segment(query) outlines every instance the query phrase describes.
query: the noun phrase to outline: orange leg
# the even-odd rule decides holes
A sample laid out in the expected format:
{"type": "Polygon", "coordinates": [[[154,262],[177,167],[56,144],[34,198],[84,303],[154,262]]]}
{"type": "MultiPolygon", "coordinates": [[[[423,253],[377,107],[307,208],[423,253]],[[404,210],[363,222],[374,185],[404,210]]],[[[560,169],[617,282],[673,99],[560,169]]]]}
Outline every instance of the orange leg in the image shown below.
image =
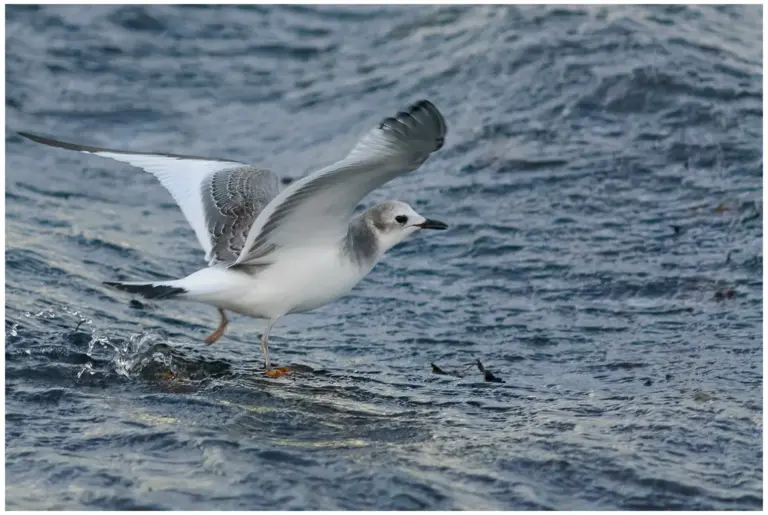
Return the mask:
{"type": "Polygon", "coordinates": [[[224,333],[226,328],[228,324],[228,320],[223,310],[219,308],[220,317],[221,315],[220,323],[217,329],[210,335],[204,340],[206,344],[212,344],[219,340],[224,333]]]}

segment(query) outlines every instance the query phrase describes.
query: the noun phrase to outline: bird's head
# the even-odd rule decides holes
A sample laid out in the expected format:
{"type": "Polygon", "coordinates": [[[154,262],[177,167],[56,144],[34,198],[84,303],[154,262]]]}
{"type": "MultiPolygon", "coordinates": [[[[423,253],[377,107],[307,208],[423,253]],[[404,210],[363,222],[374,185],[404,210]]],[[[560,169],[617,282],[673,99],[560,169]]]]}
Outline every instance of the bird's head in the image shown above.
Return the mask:
{"type": "Polygon", "coordinates": [[[445,223],[427,218],[419,214],[409,205],[400,201],[392,200],[377,205],[367,211],[366,216],[370,225],[376,234],[382,254],[402,241],[411,234],[422,229],[444,230],[448,227],[445,223]]]}

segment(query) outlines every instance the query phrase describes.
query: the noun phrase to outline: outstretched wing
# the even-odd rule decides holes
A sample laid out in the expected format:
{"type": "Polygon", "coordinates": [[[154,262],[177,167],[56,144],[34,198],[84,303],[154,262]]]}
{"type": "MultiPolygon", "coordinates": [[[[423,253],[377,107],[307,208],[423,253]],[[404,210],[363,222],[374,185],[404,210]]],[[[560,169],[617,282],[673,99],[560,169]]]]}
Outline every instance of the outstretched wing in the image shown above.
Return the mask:
{"type": "Polygon", "coordinates": [[[33,141],[47,145],[96,155],[131,164],[155,176],[174,198],[194,231],[200,244],[206,253],[206,260],[211,264],[218,262],[233,262],[241,252],[249,230],[259,214],[279,192],[279,182],[277,176],[269,170],[259,169],[236,161],[174,154],[125,151],[69,143],[21,131],[21,135],[33,141]]]}
{"type": "Polygon", "coordinates": [[[412,105],[405,111],[384,120],[375,128],[364,135],[345,158],[294,183],[271,201],[255,220],[241,253],[233,264],[270,262],[270,254],[281,248],[306,246],[341,239],[346,233],[350,217],[358,203],[370,192],[397,177],[416,169],[435,151],[442,147],[446,133],[446,124],[439,110],[429,101],[423,100],[412,105]]]}

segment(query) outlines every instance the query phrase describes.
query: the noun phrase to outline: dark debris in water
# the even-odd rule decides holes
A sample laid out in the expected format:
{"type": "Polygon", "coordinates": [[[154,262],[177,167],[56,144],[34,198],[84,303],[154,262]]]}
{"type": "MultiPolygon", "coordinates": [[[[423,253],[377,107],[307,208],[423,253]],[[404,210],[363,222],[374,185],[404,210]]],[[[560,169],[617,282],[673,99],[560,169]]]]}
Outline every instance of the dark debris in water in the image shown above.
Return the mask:
{"type": "Polygon", "coordinates": [[[485,382],[504,383],[505,381],[494,375],[490,370],[486,369],[479,359],[468,365],[463,369],[458,371],[447,371],[435,364],[431,362],[432,373],[438,375],[443,375],[462,378],[466,376],[469,368],[476,366],[483,375],[485,382]]]}
{"type": "Polygon", "coordinates": [[[721,289],[716,291],[713,297],[713,300],[720,301],[734,297],[737,293],[732,289],[726,288],[728,289],[721,289]]]}
{"type": "Polygon", "coordinates": [[[456,372],[447,372],[435,364],[431,362],[432,371],[434,374],[441,375],[446,375],[458,377],[462,377],[462,375],[456,372]]]}
{"type": "Polygon", "coordinates": [[[483,373],[484,379],[487,383],[488,382],[504,383],[504,381],[491,373],[491,371],[486,369],[482,364],[479,359],[475,361],[479,370],[483,373]]]}
{"type": "Polygon", "coordinates": [[[165,380],[174,379],[182,379],[196,381],[227,377],[232,375],[232,368],[230,363],[222,360],[207,360],[199,358],[191,358],[186,356],[179,351],[164,343],[158,343],[142,353],[147,358],[140,361],[136,371],[143,377],[165,380]],[[160,354],[167,359],[156,359],[160,354]]]}

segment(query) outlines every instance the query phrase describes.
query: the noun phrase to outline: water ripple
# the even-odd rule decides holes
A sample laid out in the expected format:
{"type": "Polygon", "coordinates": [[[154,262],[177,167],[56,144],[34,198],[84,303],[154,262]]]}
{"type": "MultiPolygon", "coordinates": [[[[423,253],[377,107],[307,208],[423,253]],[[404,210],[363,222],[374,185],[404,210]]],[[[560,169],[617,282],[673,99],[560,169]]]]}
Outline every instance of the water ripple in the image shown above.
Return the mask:
{"type": "Polygon", "coordinates": [[[6,44],[6,500],[9,509],[725,509],[759,509],[762,505],[762,81],[761,8],[749,6],[25,6],[7,7],[6,44]],[[418,170],[373,193],[365,204],[398,197],[451,226],[439,235],[418,235],[394,250],[353,293],[313,313],[287,318],[271,334],[275,361],[297,366],[293,376],[275,381],[262,375],[258,322],[238,316],[216,346],[201,343],[218,319],[210,307],[134,300],[102,287],[101,280],[179,277],[202,266],[202,254],[172,198],[149,176],[122,165],[33,145],[14,134],[25,129],[107,146],[185,152],[246,160],[294,179],[341,157],[370,124],[419,97],[434,100],[450,123],[446,146],[418,170]],[[477,360],[505,383],[485,382],[477,360]]]}

